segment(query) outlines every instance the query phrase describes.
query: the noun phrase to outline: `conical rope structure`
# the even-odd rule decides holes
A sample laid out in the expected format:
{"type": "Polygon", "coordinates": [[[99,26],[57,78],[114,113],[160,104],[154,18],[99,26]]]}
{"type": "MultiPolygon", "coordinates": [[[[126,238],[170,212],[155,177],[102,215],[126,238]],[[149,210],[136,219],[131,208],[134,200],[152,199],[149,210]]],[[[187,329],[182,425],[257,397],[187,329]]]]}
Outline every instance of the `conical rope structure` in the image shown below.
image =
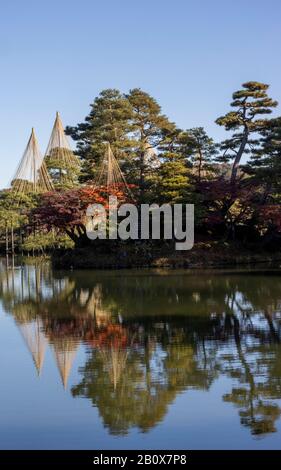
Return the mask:
{"type": "Polygon", "coordinates": [[[96,178],[95,187],[100,187],[102,186],[107,188],[109,192],[112,190],[118,190],[122,186],[123,191],[133,199],[132,193],[127,183],[124,175],[112,151],[110,144],[108,142],[106,149],[101,165],[96,178]]]}
{"type": "Polygon", "coordinates": [[[34,129],[32,127],[32,132],[25,150],[15,175],[11,183],[11,187],[14,192],[19,193],[44,192],[51,191],[54,189],[40,150],[38,144],[34,129]]]}
{"type": "Polygon", "coordinates": [[[64,183],[70,186],[76,183],[76,182],[80,167],[79,159],[74,155],[64,131],[64,128],[59,114],[57,111],[55,121],[47,148],[45,154],[44,161],[55,184],[59,184],[64,183]]]}

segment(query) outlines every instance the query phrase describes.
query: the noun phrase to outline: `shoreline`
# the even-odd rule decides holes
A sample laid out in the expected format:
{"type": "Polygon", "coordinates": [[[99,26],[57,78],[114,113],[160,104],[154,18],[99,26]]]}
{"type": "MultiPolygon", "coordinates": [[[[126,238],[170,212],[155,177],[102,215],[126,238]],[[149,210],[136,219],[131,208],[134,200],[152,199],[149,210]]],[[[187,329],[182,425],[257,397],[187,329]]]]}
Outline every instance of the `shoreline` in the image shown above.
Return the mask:
{"type": "MultiPolygon", "coordinates": [[[[54,269],[59,270],[78,270],[82,269],[103,270],[129,270],[133,269],[144,270],[153,270],[158,269],[173,270],[177,269],[188,270],[214,270],[237,269],[246,270],[281,270],[281,250],[272,252],[252,250],[233,244],[222,244],[217,242],[203,243],[200,242],[195,245],[192,250],[184,251],[167,250],[167,248],[149,249],[138,246],[137,251],[135,246],[123,247],[120,249],[116,246],[114,250],[101,250],[97,247],[85,248],[78,248],[71,250],[62,250],[47,254],[35,256],[31,256],[15,254],[14,259],[20,260],[27,264],[35,260],[40,261],[50,261],[54,269]]],[[[6,253],[0,253],[0,257],[4,260],[6,257],[6,253]]],[[[13,255],[9,254],[8,259],[13,259],[13,255]]]]}
{"type": "Polygon", "coordinates": [[[153,269],[157,268],[174,269],[208,269],[239,268],[252,267],[281,268],[281,251],[272,253],[264,251],[259,252],[248,250],[235,246],[213,246],[209,244],[207,247],[198,245],[191,250],[183,252],[178,251],[153,253],[144,251],[137,252],[132,250],[101,253],[95,252],[94,250],[78,249],[61,253],[55,253],[51,256],[52,264],[55,269],[106,269],[110,270],[127,269],[153,269]]]}

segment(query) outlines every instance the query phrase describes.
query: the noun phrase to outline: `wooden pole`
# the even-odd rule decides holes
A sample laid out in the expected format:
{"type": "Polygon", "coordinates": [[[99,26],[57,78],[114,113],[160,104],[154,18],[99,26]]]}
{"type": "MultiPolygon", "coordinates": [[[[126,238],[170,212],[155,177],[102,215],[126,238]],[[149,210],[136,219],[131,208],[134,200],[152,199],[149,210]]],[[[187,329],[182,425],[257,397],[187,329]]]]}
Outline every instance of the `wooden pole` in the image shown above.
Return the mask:
{"type": "Polygon", "coordinates": [[[9,239],[8,226],[6,222],[6,252],[7,256],[9,252],[9,239]]]}
{"type": "Polygon", "coordinates": [[[20,230],[20,234],[21,244],[21,254],[23,257],[23,232],[24,231],[20,230]]]}
{"type": "Polygon", "coordinates": [[[11,229],[11,246],[12,254],[14,254],[14,229],[12,224],[11,229]]]}

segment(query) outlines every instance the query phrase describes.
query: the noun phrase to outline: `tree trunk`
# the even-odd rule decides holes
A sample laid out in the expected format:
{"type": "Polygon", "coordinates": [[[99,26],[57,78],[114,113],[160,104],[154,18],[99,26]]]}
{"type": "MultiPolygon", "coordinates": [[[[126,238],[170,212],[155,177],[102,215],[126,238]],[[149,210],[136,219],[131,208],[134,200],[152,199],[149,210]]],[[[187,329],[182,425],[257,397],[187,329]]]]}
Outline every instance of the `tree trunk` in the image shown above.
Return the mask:
{"type": "Polygon", "coordinates": [[[93,241],[87,235],[86,228],[83,226],[79,226],[81,227],[76,227],[78,234],[72,229],[66,229],[65,232],[70,238],[74,243],[76,248],[81,247],[86,247],[92,245],[93,241]]]}
{"type": "Polygon", "coordinates": [[[8,227],[6,224],[5,242],[6,240],[6,254],[10,253],[9,252],[9,236],[8,227]]]}
{"type": "Polygon", "coordinates": [[[144,202],[143,201],[144,196],[144,192],[145,188],[144,189],[145,183],[145,154],[142,150],[140,157],[140,203],[144,202]]]}
{"type": "Polygon", "coordinates": [[[11,250],[13,255],[14,253],[15,250],[14,249],[14,229],[12,225],[11,230],[11,250]]]}
{"type": "Polygon", "coordinates": [[[21,254],[23,257],[23,233],[21,229],[20,232],[20,238],[21,250],[21,254]]]}
{"type": "Polygon", "coordinates": [[[202,169],[203,157],[201,149],[198,150],[199,155],[199,159],[198,176],[198,181],[200,185],[201,182],[201,177],[202,169]]]}
{"type": "Polygon", "coordinates": [[[270,193],[272,186],[273,185],[269,182],[267,182],[265,188],[264,192],[261,199],[261,203],[262,205],[266,204],[267,199],[270,193]]]}
{"type": "Polygon", "coordinates": [[[234,187],[236,182],[237,173],[239,165],[241,159],[248,141],[249,133],[247,126],[246,128],[245,126],[244,133],[240,147],[237,153],[232,167],[231,178],[231,183],[232,187],[234,187]]]}
{"type": "Polygon", "coordinates": [[[271,335],[275,342],[280,343],[280,339],[278,333],[275,328],[274,325],[271,314],[266,311],[265,310],[264,314],[268,324],[271,335]]]}

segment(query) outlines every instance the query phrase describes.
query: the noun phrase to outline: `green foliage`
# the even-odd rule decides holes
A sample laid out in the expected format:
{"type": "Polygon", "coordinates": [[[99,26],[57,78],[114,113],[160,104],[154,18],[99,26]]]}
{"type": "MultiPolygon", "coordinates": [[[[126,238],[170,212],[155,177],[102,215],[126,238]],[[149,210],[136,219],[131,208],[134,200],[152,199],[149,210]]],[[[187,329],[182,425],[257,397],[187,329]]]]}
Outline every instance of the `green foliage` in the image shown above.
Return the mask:
{"type": "Polygon", "coordinates": [[[51,239],[39,237],[36,230],[47,225],[50,232],[55,227],[62,232],[66,230],[77,246],[82,240],[89,241],[81,218],[85,209],[80,199],[84,188],[79,185],[94,181],[109,143],[125,177],[133,192],[136,203],[191,203],[195,205],[196,226],[206,235],[237,239],[240,231],[242,242],[281,236],[281,118],[271,119],[267,117],[278,104],[267,95],[268,85],[254,81],[244,83],[241,89],[233,93],[232,110],[215,121],[232,135],[218,146],[201,126],[185,130],[180,129],[163,113],[160,104],[150,95],[137,87],[125,94],[115,89],[105,89],[93,101],[90,112],[83,123],[67,128],[66,132],[77,142],[77,154],[81,156],[82,170],[80,174],[79,162],[69,149],[53,146],[50,154],[46,158],[47,167],[58,192],[47,194],[43,206],[31,212],[38,204],[40,197],[35,195],[16,195],[12,190],[0,193],[0,236],[4,242],[9,235],[29,251],[32,244],[32,236],[36,236],[36,246],[43,250],[53,249],[54,245],[51,239]],[[247,164],[241,165],[245,156],[249,157],[247,164]],[[65,225],[71,219],[70,227],[65,225]]]}
{"type": "Polygon", "coordinates": [[[81,180],[85,181],[92,179],[105,151],[108,141],[116,157],[121,160],[126,158],[126,151],[131,145],[128,135],[131,131],[130,119],[132,115],[131,107],[127,99],[117,89],[107,89],[102,91],[98,97],[96,97],[91,107],[90,114],[85,118],[85,122],[78,124],[74,127],[66,127],[66,134],[70,135],[73,140],[77,142],[77,153],[83,160],[81,180]]]}
{"type": "Polygon", "coordinates": [[[3,190],[0,194],[0,231],[7,227],[12,228],[10,227],[17,228],[26,223],[28,219],[28,213],[35,205],[36,197],[31,195],[21,194],[17,194],[12,191],[8,190],[3,190]]]}
{"type": "Polygon", "coordinates": [[[224,141],[221,145],[222,154],[219,158],[219,161],[227,162],[234,159],[232,168],[231,181],[234,184],[236,180],[239,164],[243,155],[253,151],[259,144],[258,134],[264,131],[270,125],[270,121],[264,117],[260,117],[271,113],[273,108],[277,106],[277,102],[268,97],[267,92],[269,86],[262,83],[252,81],[242,84],[243,88],[233,93],[231,107],[235,108],[235,111],[228,112],[225,116],[219,117],[216,121],[217,124],[224,127],[228,131],[233,131],[231,138],[224,141]],[[254,133],[254,138],[249,137],[254,133]]]}
{"type": "Polygon", "coordinates": [[[25,195],[27,194],[16,193],[11,190],[4,190],[0,192],[0,244],[5,245],[5,250],[9,249],[10,241],[12,251],[15,244],[20,245],[21,233],[28,221],[29,213],[36,205],[37,195],[33,194],[25,195]]]}
{"type": "Polygon", "coordinates": [[[175,125],[169,121],[167,117],[161,113],[161,108],[155,99],[140,89],[132,89],[127,96],[114,89],[109,89],[101,92],[99,96],[94,100],[90,114],[85,118],[85,122],[79,124],[75,127],[67,127],[66,131],[77,143],[77,152],[83,160],[81,182],[93,179],[98,169],[106,149],[106,144],[110,143],[112,150],[129,182],[139,185],[142,199],[149,184],[149,178],[154,169],[150,155],[154,155],[154,166],[157,161],[157,147],[164,142],[167,135],[175,130],[175,125]]]}
{"type": "Polygon", "coordinates": [[[244,167],[244,171],[251,175],[256,182],[264,187],[263,198],[265,203],[266,198],[270,195],[280,202],[281,188],[281,118],[271,120],[270,126],[261,133],[262,137],[259,148],[256,149],[248,163],[244,167]]]}
{"type": "Polygon", "coordinates": [[[70,189],[77,186],[79,183],[78,179],[80,172],[80,167],[78,159],[74,155],[72,151],[68,149],[64,148],[54,148],[49,155],[45,157],[45,162],[55,188],[58,189],[70,189]]]}
{"type": "Polygon", "coordinates": [[[167,152],[162,155],[162,162],[157,172],[157,176],[154,177],[154,188],[153,195],[155,199],[161,203],[182,203],[187,202],[188,196],[190,193],[191,188],[188,174],[188,170],[183,159],[176,154],[167,152]]]}
{"type": "Polygon", "coordinates": [[[28,235],[24,240],[21,247],[23,251],[28,252],[39,252],[42,254],[51,251],[55,249],[62,249],[60,248],[66,249],[73,248],[74,244],[67,236],[62,234],[58,234],[53,231],[49,232],[37,232],[33,234],[28,235]]]}
{"type": "Polygon", "coordinates": [[[214,159],[217,154],[217,148],[212,138],[210,138],[202,127],[197,128],[189,129],[179,134],[179,142],[182,148],[182,151],[190,161],[192,166],[192,174],[196,182],[200,183],[202,179],[210,179],[216,176],[217,169],[214,163],[214,159]]]}
{"type": "Polygon", "coordinates": [[[149,185],[149,178],[151,174],[157,167],[157,157],[159,149],[169,138],[169,136],[175,132],[176,128],[174,124],[161,112],[161,108],[157,101],[147,93],[138,88],[131,90],[126,96],[131,106],[132,111],[131,126],[133,133],[133,167],[135,168],[136,178],[132,182],[138,185],[140,189],[140,202],[145,201],[145,193],[149,185]],[[151,153],[155,157],[152,166],[151,163],[151,153]]]}

